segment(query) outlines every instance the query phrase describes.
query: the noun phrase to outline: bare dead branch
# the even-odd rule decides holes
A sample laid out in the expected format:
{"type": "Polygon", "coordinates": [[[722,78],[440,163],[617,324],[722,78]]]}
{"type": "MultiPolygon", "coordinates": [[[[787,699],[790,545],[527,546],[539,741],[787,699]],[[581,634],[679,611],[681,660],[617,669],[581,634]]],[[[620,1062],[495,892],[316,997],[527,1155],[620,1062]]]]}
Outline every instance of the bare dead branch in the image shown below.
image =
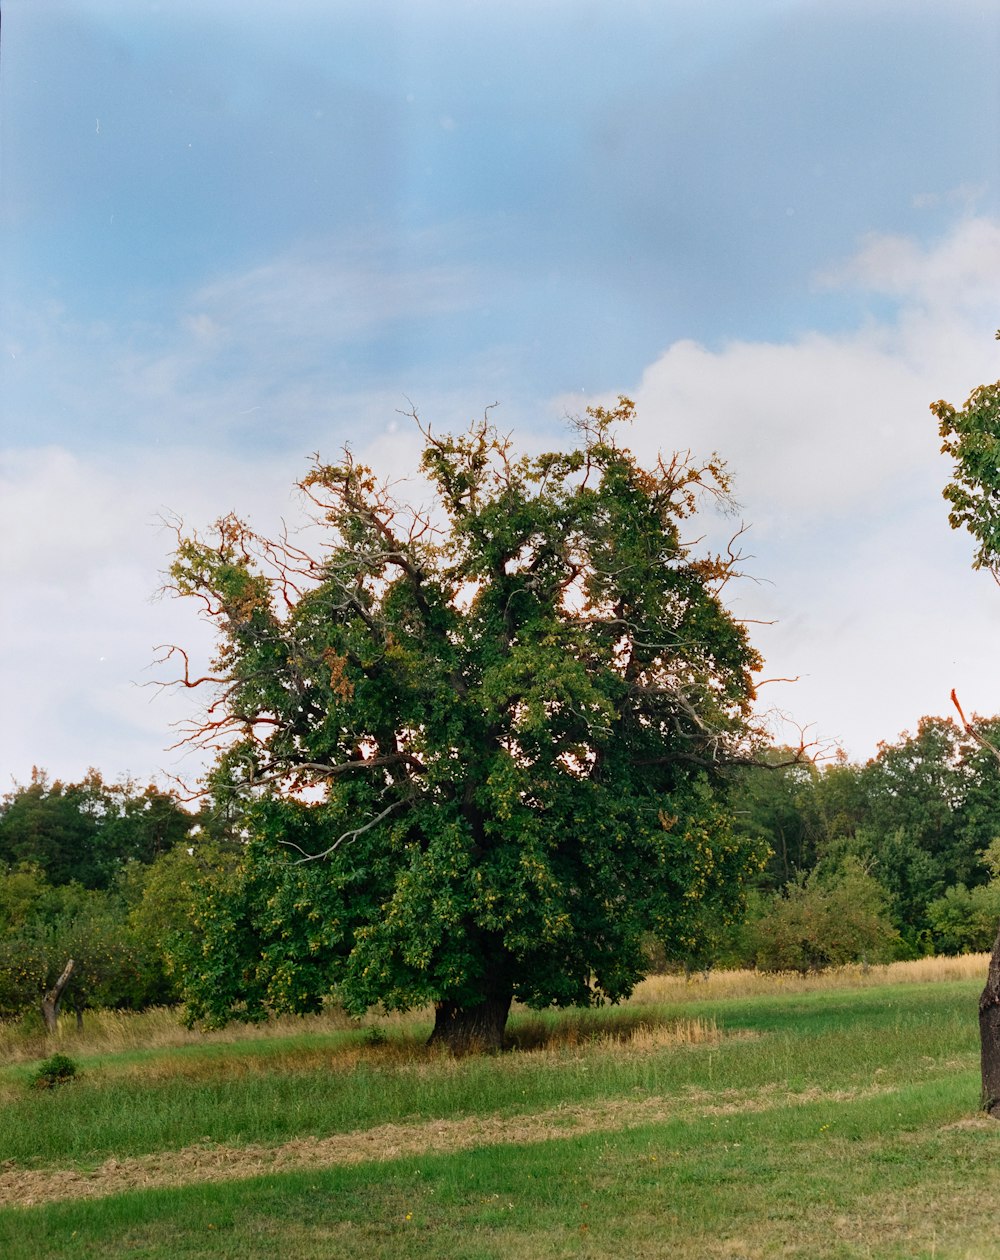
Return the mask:
{"type": "Polygon", "coordinates": [[[312,861],[320,860],[329,857],[341,844],[355,839],[375,827],[397,810],[411,803],[407,797],[393,802],[379,814],[361,826],[349,830],[340,835],[334,843],[320,853],[310,854],[293,842],[285,840],[278,841],[284,846],[295,849],[304,855],[294,863],[297,865],[312,861]]]}
{"type": "Polygon", "coordinates": [[[187,652],[182,648],[173,644],[158,644],[153,647],[153,652],[164,652],[164,655],[155,659],[153,664],[157,665],[165,663],[175,655],[179,655],[183,660],[184,672],[181,678],[163,682],[158,681],[147,685],[164,686],[182,686],[188,689],[194,689],[206,683],[221,685],[232,680],[208,675],[191,680],[190,675],[190,662],[187,652]]]}
{"type": "Polygon", "coordinates": [[[1000,763],[1000,751],[978,731],[974,727],[967,719],[957,697],[956,690],[952,688],[951,699],[960,717],[963,728],[970,737],[991,753],[1000,763]]]}
{"type": "Polygon", "coordinates": [[[321,778],[335,779],[348,774],[384,769],[405,765],[417,773],[426,773],[426,767],[415,755],[404,752],[398,752],[366,758],[360,758],[331,765],[309,762],[291,762],[288,769],[297,772],[307,771],[321,778]]]}

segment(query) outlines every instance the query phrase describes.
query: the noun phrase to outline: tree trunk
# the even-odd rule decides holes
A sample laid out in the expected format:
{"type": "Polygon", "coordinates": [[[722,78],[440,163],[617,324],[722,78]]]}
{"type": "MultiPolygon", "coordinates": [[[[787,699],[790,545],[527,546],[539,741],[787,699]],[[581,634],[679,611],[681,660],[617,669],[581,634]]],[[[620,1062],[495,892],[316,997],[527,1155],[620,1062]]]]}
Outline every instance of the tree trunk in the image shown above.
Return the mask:
{"type": "Polygon", "coordinates": [[[987,981],[979,1000],[979,1017],[981,1052],[982,1091],[982,1107],[988,1114],[1000,1117],[1000,931],[998,931],[990,959],[987,981]]]}
{"type": "Polygon", "coordinates": [[[41,1005],[41,1010],[48,1034],[53,1035],[57,1032],[58,1015],[63,992],[70,980],[75,964],[72,957],[67,963],[55,986],[44,995],[41,1005]]]}
{"type": "Polygon", "coordinates": [[[504,1032],[512,1001],[512,993],[509,988],[489,995],[477,1005],[463,1006],[451,1001],[435,1002],[435,1023],[428,1044],[443,1044],[455,1055],[502,1049],[504,1045],[504,1032]]]}

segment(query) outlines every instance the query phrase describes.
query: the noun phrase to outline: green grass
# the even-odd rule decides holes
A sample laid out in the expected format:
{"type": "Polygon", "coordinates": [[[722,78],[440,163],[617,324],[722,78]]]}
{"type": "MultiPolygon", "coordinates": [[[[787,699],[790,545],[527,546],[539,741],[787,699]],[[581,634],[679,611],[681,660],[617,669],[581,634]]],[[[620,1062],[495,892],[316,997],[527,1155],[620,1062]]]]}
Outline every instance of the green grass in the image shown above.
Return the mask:
{"type": "MultiPolygon", "coordinates": [[[[348,1036],[334,1033],[325,1047],[310,1036],[298,1047],[292,1042],[237,1043],[226,1052],[217,1044],[196,1050],[151,1052],[146,1056],[80,1058],[81,1078],[46,1097],[8,1086],[30,1080],[31,1064],[8,1070],[0,1158],[34,1166],[73,1161],[95,1164],[111,1155],[119,1157],[181,1147],[201,1141],[277,1143],[298,1135],[343,1132],[389,1122],[490,1113],[513,1114],[591,1100],[698,1089],[758,1089],[769,1084],[792,1090],[849,1088],[876,1075],[883,1087],[950,1070],[958,1056],[972,1067],[975,1050],[975,984],[955,983],[815,994],[685,1006],[682,1014],[714,1016],[724,1038],[718,1045],[683,1047],[654,1054],[600,1052],[572,1046],[554,1054],[519,1054],[454,1061],[411,1047],[413,1058],[400,1062],[398,1045],[364,1048],[366,1056],[344,1068],[338,1055],[348,1036]]],[[[660,1009],[659,1018],[671,1020],[678,1009],[660,1009]]]]}
{"type": "Polygon", "coordinates": [[[382,1047],[366,1046],[360,1032],[78,1057],[83,1076],[55,1091],[29,1092],[30,1063],[4,1070],[0,1160],[28,1167],[94,1167],[106,1158],[167,1151],[207,1140],[235,1146],[370,1128],[378,1124],[499,1114],[513,1118],[561,1106],[580,1108],[655,1095],[675,1100],[672,1114],[654,1124],[557,1135],[546,1140],[168,1188],[0,1211],[0,1254],[8,1260],[79,1256],[327,1256],[504,1258],[574,1256],[767,1257],[1000,1258],[991,1192],[1000,1153],[1000,1125],[978,1122],[977,980],[966,980],[798,993],[643,1008],[643,1019],[713,1018],[722,1036],[717,1042],[641,1049],[586,1041],[631,1012],[570,1016],[579,1045],[456,1062],[429,1054],[401,1032],[382,1047]],[[740,1109],[740,1099],[756,1100],[759,1109],[740,1109]]]}
{"type": "Polygon", "coordinates": [[[391,1164],[288,1174],[223,1185],[202,1185],[0,1214],[0,1253],[12,1260],[49,1256],[272,1256],[313,1257],[350,1253],[376,1257],[498,1257],[599,1256],[756,1256],[998,1256],[989,1188],[1000,1152],[1000,1132],[944,1128],[965,1103],[973,1077],[909,1087],[892,1097],[838,1104],[820,1103],[763,1114],[680,1120],[618,1134],[598,1134],[524,1146],[486,1148],[460,1155],[401,1160],[391,1164]]]}

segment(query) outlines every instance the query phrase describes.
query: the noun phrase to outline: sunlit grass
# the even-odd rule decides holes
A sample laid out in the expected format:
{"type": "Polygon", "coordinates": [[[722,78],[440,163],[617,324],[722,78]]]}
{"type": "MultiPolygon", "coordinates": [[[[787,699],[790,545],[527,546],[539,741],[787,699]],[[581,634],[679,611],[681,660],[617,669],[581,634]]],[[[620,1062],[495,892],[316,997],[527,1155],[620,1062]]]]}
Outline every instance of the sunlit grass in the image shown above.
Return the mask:
{"type": "MultiPolygon", "coordinates": [[[[131,1050],[172,1049],[187,1046],[224,1045],[301,1036],[310,1034],[323,1036],[361,1027],[332,1003],[328,1010],[318,1015],[279,1017],[261,1024],[230,1024],[224,1029],[207,1032],[183,1026],[181,1009],[174,1007],[159,1007],[140,1012],[101,1010],[86,1012],[82,1029],[78,1029],[74,1016],[61,1015],[55,1038],[48,1038],[33,1021],[0,1021],[0,1061],[11,1063],[36,1058],[56,1048],[66,1053],[89,1054],[118,1053],[131,1050]]],[[[420,1016],[409,1014],[405,1016],[381,1016],[363,1022],[369,1024],[378,1023],[388,1029],[417,1024],[420,1016]]]]}
{"type": "Polygon", "coordinates": [[[877,965],[854,964],[803,974],[796,972],[767,973],[750,970],[711,970],[706,973],[696,972],[687,978],[682,974],[661,974],[650,976],[639,984],[631,1000],[632,1004],[696,1001],[770,995],[777,993],[808,993],[833,989],[870,988],[899,984],[926,984],[958,980],[975,979],[985,983],[990,956],[987,952],[955,956],[941,956],[877,965]]]}
{"type": "MultiPolygon", "coordinates": [[[[361,1021],[349,1017],[333,1002],[322,1014],[300,1017],[280,1017],[258,1025],[233,1024],[210,1033],[184,1027],[178,1008],[156,1008],[139,1013],[111,1011],[87,1012],[82,1030],[77,1028],[74,1016],[62,1016],[56,1038],[48,1038],[33,1021],[0,1021],[0,1062],[11,1064],[36,1060],[56,1051],[86,1056],[190,1047],[224,1046],[327,1037],[372,1029],[392,1040],[419,1042],[429,1034],[433,1013],[428,1009],[389,1014],[372,1011],[361,1021]]],[[[631,999],[617,1008],[604,1007],[582,1012],[547,1012],[540,1014],[515,1006],[509,1031],[515,1045],[533,1049],[545,1040],[586,1041],[593,1037],[598,1023],[620,1021],[622,1013],[649,1006],[689,1004],[762,996],[874,987],[895,984],[927,984],[970,979],[985,980],[990,955],[982,953],[869,966],[853,965],[811,974],[716,970],[707,973],[654,975],[641,982],[631,999]]]]}
{"type": "Polygon", "coordinates": [[[7,1260],[69,1256],[327,1256],[347,1251],[373,1257],[541,1260],[555,1256],[722,1257],[812,1256],[1000,1260],[986,1185],[1000,1155],[1000,1127],[979,1117],[976,1001],[988,960],[983,956],[838,971],[815,977],[720,973],[703,978],[652,977],[629,1004],[579,1011],[513,1012],[511,1053],[456,1059],[426,1044],[430,1012],[355,1022],[338,1013],[204,1035],[182,1028],[174,1011],[90,1017],[81,1035],[67,1027],[57,1047],[79,1059],[81,1075],[56,1091],[33,1092],[28,1049],[14,1034],[8,1065],[1,1073],[0,1177],[20,1175],[58,1197],[75,1176],[100,1180],[104,1161],[138,1167],[132,1190],[106,1198],[0,1211],[0,1254],[7,1260]],[[271,1172],[263,1154],[288,1149],[288,1158],[314,1162],[298,1171],[271,1172]],[[344,1149],[366,1163],[336,1164],[344,1149]]]}
{"type": "Polygon", "coordinates": [[[495,1056],[450,1057],[404,1028],[374,1045],[364,1031],[335,1029],[292,1036],[80,1056],[81,1076],[46,1099],[27,1088],[32,1067],[25,1063],[6,1068],[0,1078],[6,1125],[0,1127],[0,1158],[41,1165],[68,1160],[94,1164],[109,1156],[176,1149],[204,1140],[228,1144],[284,1142],[300,1134],[341,1133],[393,1122],[492,1113],[510,1115],[610,1098],[697,1091],[780,1089],[791,1092],[854,1088],[859,1080],[888,1088],[930,1074],[974,1069],[976,982],[955,982],[771,995],[752,998],[527,1016],[521,1026],[528,1050],[495,1056]]]}

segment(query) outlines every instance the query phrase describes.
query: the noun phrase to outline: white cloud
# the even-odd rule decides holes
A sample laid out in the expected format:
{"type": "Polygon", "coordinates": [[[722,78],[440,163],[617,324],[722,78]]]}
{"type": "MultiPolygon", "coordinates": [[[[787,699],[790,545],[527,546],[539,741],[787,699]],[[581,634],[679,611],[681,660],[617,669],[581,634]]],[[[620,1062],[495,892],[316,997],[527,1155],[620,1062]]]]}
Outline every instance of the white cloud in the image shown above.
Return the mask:
{"type": "Polygon", "coordinates": [[[798,555],[761,550],[760,557],[774,583],[741,591],[740,610],[775,623],[752,627],[752,637],[768,659],[764,673],[800,680],[761,689],[761,706],[778,705],[824,739],[840,742],[856,757],[871,755],[879,739],[893,741],[903,729],[914,731],[922,714],[948,714],[950,690],[956,688],[969,708],[988,714],[1000,712],[1000,673],[993,666],[1000,609],[1000,589],[970,567],[970,548],[962,536],[948,531],[942,506],[932,499],[927,504],[870,526],[863,534],[810,532],[801,541],[798,555]]]}
{"type": "MultiPolygon", "coordinates": [[[[675,343],[647,368],[633,393],[640,413],[634,440],[646,455],[658,447],[720,452],[736,476],[738,497],[751,518],[765,527],[783,518],[795,518],[795,526],[847,510],[876,511],[885,506],[888,487],[894,493],[921,477],[941,480],[939,442],[928,404],[942,396],[960,402],[975,384],[994,378],[1000,368],[992,333],[999,321],[996,296],[1000,291],[1000,224],[977,218],[964,222],[934,249],[900,238],[870,238],[855,258],[827,275],[824,281],[893,297],[897,308],[891,320],[870,318],[862,327],[840,334],[807,333],[786,343],[732,342],[716,352],[689,340],[675,343]]],[[[575,411],[581,404],[576,396],[557,403],[575,411]]]]}
{"type": "Polygon", "coordinates": [[[967,219],[943,241],[934,246],[924,246],[911,238],[895,235],[873,234],[867,238],[861,250],[845,265],[821,274],[819,282],[833,288],[848,287],[901,298],[910,304],[916,303],[931,311],[966,311],[978,314],[983,307],[996,309],[1000,280],[1000,224],[986,218],[973,217],[967,219]]]}
{"type": "Polygon", "coordinates": [[[787,344],[735,342],[715,352],[691,342],[677,342],[646,370],[635,394],[643,443],[720,451],[736,475],[738,496],[751,518],[764,524],[793,515],[797,525],[847,510],[878,511],[887,507],[887,493],[903,493],[919,478],[941,479],[939,442],[928,404],[942,396],[960,402],[974,385],[996,376],[998,365],[993,333],[1000,282],[1000,225],[974,220],[964,224],[934,251],[897,240],[871,241],[840,273],[882,293],[890,289],[900,306],[892,323],[871,320],[861,328],[841,335],[809,334],[787,344]]]}
{"type": "Polygon", "coordinates": [[[646,371],[636,394],[644,435],[671,445],[692,445],[697,450],[718,450],[734,469],[738,497],[753,517],[791,511],[812,517],[842,510],[851,500],[876,491],[890,465],[909,471],[933,442],[918,426],[927,413],[927,383],[906,358],[862,335],[847,341],[813,335],[793,345],[734,344],[715,354],[689,342],[678,343],[646,371]]]}
{"type": "Polygon", "coordinates": [[[899,238],[871,238],[836,275],[838,284],[893,297],[894,315],[839,335],[809,333],[785,344],[735,342],[715,352],[687,340],[673,345],[645,371],[634,393],[639,417],[633,443],[646,457],[656,448],[719,451],[735,475],[737,497],[752,528],[743,544],[755,556],[748,568],[767,585],[743,584],[738,594],[740,614],[778,624],[756,627],[753,637],[767,656],[766,675],[801,676],[799,684],[764,689],[762,704],[778,704],[826,738],[842,739],[855,756],[871,754],[878,738],[892,739],[926,712],[945,712],[952,685],[965,690],[971,708],[1000,712],[1000,678],[993,664],[1000,591],[969,568],[971,544],[949,531],[941,491],[950,473],[928,405],[941,396],[960,403],[977,384],[994,379],[1000,369],[994,337],[1000,288],[1000,223],[967,219],[933,249],[899,238]]]}
{"type": "MultiPolygon", "coordinates": [[[[175,519],[204,534],[217,518],[232,509],[265,535],[309,526],[307,506],[294,487],[308,466],[298,455],[213,454],[191,447],[165,446],[152,450],[119,450],[115,456],[75,454],[59,446],[0,453],[0,580],[5,595],[0,605],[0,692],[4,697],[5,722],[0,725],[0,792],[14,779],[24,783],[37,763],[64,780],[78,779],[93,764],[111,777],[130,772],[143,777],[162,770],[195,781],[205,761],[190,749],[168,750],[178,735],[175,725],[196,718],[201,701],[191,693],[147,686],[153,681],[176,677],[175,662],[155,667],[156,645],[176,642],[191,654],[192,668],[201,673],[210,661],[215,641],[193,602],[157,597],[176,539],[164,518],[175,519]]],[[[384,419],[368,442],[364,430],[357,434],[358,456],[387,478],[403,478],[417,466],[419,444],[415,427],[384,419]]]]}
{"type": "Polygon", "coordinates": [[[0,665],[5,722],[0,729],[0,776],[24,780],[34,763],[47,766],[64,778],[78,777],[93,763],[112,775],[130,770],[142,775],[177,761],[164,750],[171,741],[170,724],[191,711],[189,698],[142,689],[139,685],[163,674],[150,669],[156,643],[175,641],[190,647],[196,659],[209,657],[212,641],[191,607],[168,600],[154,601],[175,540],[160,518],[174,511],[192,527],[203,527],[231,508],[251,515],[268,529],[297,506],[288,491],[301,469],[265,457],[224,458],[186,449],[118,453],[118,458],[79,456],[59,447],[7,452],[0,460],[0,579],[5,593],[0,618],[5,649],[0,665]]]}

